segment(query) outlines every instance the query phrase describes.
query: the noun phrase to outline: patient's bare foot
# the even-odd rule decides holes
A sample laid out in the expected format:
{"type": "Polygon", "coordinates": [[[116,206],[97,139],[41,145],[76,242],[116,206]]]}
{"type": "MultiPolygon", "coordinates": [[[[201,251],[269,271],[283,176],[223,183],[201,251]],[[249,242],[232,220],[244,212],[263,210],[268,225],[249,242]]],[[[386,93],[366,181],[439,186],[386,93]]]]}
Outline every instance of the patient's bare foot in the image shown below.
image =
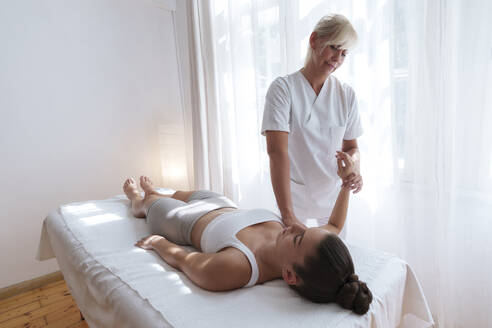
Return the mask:
{"type": "Polygon", "coordinates": [[[146,195],[158,194],[154,187],[153,188],[153,183],[149,177],[145,176],[141,176],[140,179],[140,185],[141,187],[144,191],[146,195]]]}
{"type": "Polygon", "coordinates": [[[130,178],[125,181],[123,186],[123,190],[128,198],[131,200],[132,200],[135,198],[141,197],[136,183],[134,179],[132,178],[130,178]]]}
{"type": "Polygon", "coordinates": [[[135,217],[140,218],[145,218],[145,213],[143,209],[143,199],[138,190],[137,184],[134,179],[130,178],[125,181],[123,188],[124,192],[131,202],[132,212],[135,217]]]}

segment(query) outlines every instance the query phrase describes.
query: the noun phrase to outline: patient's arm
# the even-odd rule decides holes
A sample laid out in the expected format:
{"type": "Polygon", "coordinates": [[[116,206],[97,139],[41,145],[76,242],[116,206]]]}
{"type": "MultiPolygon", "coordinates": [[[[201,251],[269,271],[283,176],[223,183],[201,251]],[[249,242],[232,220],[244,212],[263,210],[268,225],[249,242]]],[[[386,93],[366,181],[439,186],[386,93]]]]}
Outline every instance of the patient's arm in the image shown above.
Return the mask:
{"type": "Polygon", "coordinates": [[[340,191],[333,209],[329,220],[327,224],[320,227],[337,234],[341,233],[341,231],[345,223],[348,207],[350,195],[350,187],[341,187],[340,191]]]}
{"type": "MultiPolygon", "coordinates": [[[[320,227],[335,233],[339,234],[344,226],[347,214],[348,207],[350,195],[350,187],[342,187],[341,188],[336,201],[329,220],[327,224],[320,227]]],[[[347,154],[343,152],[337,152],[337,161],[338,169],[337,173],[342,180],[348,176],[353,173],[354,167],[354,162],[351,157],[347,154]]]]}
{"type": "Polygon", "coordinates": [[[191,252],[167,240],[163,236],[153,235],[142,239],[135,245],[142,248],[155,250],[168,264],[185,273],[187,277],[200,287],[212,291],[225,291],[240,288],[247,284],[250,278],[251,270],[248,260],[240,251],[231,248],[217,253],[203,253],[195,251],[191,252]]]}

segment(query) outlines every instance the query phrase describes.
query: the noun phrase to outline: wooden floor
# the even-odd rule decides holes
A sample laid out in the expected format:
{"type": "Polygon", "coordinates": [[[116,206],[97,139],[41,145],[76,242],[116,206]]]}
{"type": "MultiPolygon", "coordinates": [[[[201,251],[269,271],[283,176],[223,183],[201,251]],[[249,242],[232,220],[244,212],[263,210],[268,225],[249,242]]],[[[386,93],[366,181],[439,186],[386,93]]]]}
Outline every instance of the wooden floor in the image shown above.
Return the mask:
{"type": "Polygon", "coordinates": [[[70,327],[88,327],[85,321],[82,320],[81,315],[77,306],[71,296],[65,282],[62,280],[6,299],[0,300],[0,328],[41,327],[57,328],[70,327]]]}

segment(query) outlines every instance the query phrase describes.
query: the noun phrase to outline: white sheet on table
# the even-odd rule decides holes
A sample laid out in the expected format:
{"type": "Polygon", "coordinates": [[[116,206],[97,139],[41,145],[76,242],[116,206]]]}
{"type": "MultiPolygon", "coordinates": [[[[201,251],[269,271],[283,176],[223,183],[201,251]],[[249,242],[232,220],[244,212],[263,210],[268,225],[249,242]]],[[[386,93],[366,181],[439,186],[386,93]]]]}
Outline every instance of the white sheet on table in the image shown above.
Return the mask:
{"type": "MultiPolygon", "coordinates": [[[[128,304],[137,303],[132,297],[139,297],[149,303],[167,322],[176,327],[195,327],[198,321],[201,327],[248,327],[268,323],[286,327],[324,326],[331,327],[427,327],[432,326],[432,318],[418,282],[407,264],[395,256],[379,251],[349,246],[355,265],[356,272],[362,281],[366,281],[374,296],[370,310],[365,316],[359,316],[334,304],[315,304],[303,299],[285,285],[281,279],[260,285],[224,293],[207,292],[194,285],[186,276],[167,265],[157,254],[133,246],[136,241],[149,233],[145,220],[135,219],[131,214],[128,201],[122,195],[111,199],[68,204],[60,207],[61,220],[51,220],[50,224],[61,225],[70,232],[71,243],[77,244],[78,251],[68,260],[80,262],[82,257],[89,257],[96,263],[107,270],[106,274],[115,277],[136,293],[127,300],[128,304]]],[[[50,229],[44,223],[38,256],[46,258],[50,255],[46,234],[50,229]]],[[[109,285],[115,282],[98,271],[96,275],[85,278],[86,282],[95,286],[103,286],[98,280],[105,279],[109,285]]],[[[116,304],[109,293],[93,292],[105,296],[97,302],[116,304]]],[[[111,290],[111,286],[106,286],[106,290],[111,290]]],[[[137,317],[143,313],[135,313],[137,317]]]]}

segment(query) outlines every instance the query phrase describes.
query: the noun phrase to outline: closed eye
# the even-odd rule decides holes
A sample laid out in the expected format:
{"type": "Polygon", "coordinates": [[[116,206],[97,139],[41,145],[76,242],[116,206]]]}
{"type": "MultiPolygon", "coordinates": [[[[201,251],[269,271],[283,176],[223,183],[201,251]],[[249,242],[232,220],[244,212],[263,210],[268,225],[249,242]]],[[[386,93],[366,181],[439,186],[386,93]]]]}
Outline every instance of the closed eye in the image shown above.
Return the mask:
{"type": "Polygon", "coordinates": [[[295,236],[293,240],[294,245],[296,245],[296,241],[299,239],[297,238],[301,236],[301,234],[299,234],[295,236]]]}
{"type": "Polygon", "coordinates": [[[294,245],[295,245],[297,240],[299,240],[299,243],[298,241],[297,246],[300,246],[301,243],[304,235],[306,231],[303,231],[302,233],[295,236],[294,239],[294,245]],[[296,238],[299,237],[300,237],[300,239],[296,238]]]}

